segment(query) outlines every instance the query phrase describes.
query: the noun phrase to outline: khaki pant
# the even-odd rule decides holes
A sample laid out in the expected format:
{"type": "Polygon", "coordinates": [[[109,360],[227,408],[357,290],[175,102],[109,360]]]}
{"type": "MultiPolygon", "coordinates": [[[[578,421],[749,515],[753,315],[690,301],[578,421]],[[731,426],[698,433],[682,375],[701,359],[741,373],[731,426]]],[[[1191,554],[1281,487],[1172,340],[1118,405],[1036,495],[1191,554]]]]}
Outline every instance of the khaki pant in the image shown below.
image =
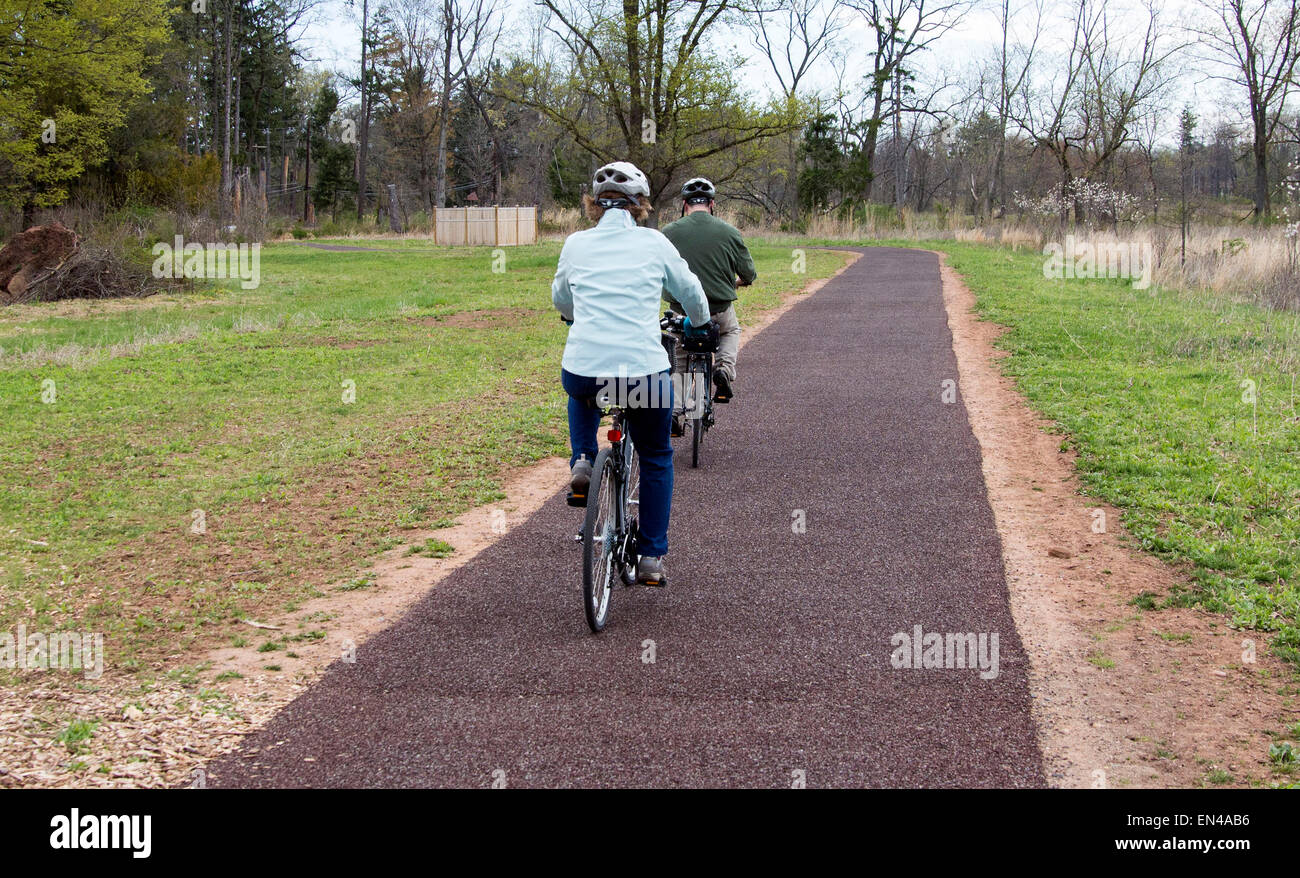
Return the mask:
{"type": "Polygon", "coordinates": [[[714,362],[715,371],[724,375],[731,381],[735,381],[737,357],[740,343],[741,331],[733,305],[729,305],[726,309],[712,316],[719,323],[719,343],[714,362]]]}

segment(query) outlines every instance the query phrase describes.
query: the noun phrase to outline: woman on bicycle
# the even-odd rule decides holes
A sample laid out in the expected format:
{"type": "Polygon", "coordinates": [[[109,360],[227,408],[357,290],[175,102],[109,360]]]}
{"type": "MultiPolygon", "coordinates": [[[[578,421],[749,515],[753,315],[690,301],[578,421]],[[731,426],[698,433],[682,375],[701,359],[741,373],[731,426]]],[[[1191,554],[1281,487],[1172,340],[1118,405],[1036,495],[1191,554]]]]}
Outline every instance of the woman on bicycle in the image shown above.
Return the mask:
{"type": "Polygon", "coordinates": [[[641,461],[637,581],[649,585],[666,585],[664,565],[673,481],[673,455],[670,439],[672,392],[668,357],[660,341],[659,308],[663,291],[680,303],[693,326],[705,327],[709,320],[708,303],[700,283],[670,241],[657,230],[636,225],[651,212],[647,177],[630,162],[615,162],[598,169],[583,202],[588,216],[597,226],[568,236],[563,246],[552,287],[552,303],[571,326],[562,360],[561,382],[568,396],[568,417],[571,447],[571,491],[575,498],[586,497],[598,448],[597,435],[601,410],[593,403],[598,392],[613,390],[624,411],[629,435],[641,461]]]}

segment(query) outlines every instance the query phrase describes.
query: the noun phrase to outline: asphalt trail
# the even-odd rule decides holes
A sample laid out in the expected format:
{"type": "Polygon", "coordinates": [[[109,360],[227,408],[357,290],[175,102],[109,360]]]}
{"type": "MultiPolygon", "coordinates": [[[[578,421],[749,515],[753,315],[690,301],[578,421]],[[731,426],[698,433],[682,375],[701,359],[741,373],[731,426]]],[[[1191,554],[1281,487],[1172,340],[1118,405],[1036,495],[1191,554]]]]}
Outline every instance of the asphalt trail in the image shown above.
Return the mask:
{"type": "Polygon", "coordinates": [[[942,300],[937,257],[924,251],[871,249],[851,268],[775,322],[743,349],[735,397],[706,438],[701,469],[689,469],[689,445],[679,442],[667,589],[616,591],[608,628],[597,637],[587,631],[580,602],[580,548],[569,539],[579,522],[560,494],[448,579],[398,622],[360,647],[355,664],[335,663],[319,682],[209,771],[213,786],[489,786],[747,786],[1026,786],[1045,785],[1030,713],[1025,657],[1011,617],[995,525],[963,404],[943,402],[943,381],[958,377],[942,300]],[[894,669],[891,636],[920,624],[925,632],[998,634],[999,674],[988,680],[972,669],[894,669]],[[800,509],[806,525],[802,534],[793,525],[800,509]]]}

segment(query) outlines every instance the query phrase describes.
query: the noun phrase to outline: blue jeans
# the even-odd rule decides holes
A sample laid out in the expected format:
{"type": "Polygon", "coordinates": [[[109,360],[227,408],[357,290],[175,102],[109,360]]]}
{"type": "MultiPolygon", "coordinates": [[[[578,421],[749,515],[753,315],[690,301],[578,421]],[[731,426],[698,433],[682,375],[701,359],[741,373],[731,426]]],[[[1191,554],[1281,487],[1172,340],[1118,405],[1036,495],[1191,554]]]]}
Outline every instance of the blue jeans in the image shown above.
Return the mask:
{"type": "MultiPolygon", "coordinates": [[[[638,552],[643,555],[662,556],[668,552],[667,536],[674,476],[670,435],[673,394],[669,371],[617,380],[627,396],[623,399],[626,429],[639,457],[641,477],[640,489],[638,552]]],[[[570,466],[582,455],[594,463],[598,450],[598,434],[600,410],[590,403],[599,391],[612,387],[616,380],[581,376],[562,370],[562,385],[568,396],[568,418],[571,448],[570,466]]]]}

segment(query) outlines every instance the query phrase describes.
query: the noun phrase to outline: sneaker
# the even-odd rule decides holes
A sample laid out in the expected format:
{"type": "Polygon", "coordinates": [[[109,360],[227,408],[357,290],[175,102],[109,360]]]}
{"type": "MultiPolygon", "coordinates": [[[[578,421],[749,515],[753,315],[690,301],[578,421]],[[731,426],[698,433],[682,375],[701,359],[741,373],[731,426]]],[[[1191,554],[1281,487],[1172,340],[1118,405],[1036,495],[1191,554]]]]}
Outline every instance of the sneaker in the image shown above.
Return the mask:
{"type": "Polygon", "coordinates": [[[679,412],[675,412],[672,416],[670,434],[672,438],[679,438],[685,435],[685,423],[683,413],[679,412]]]}
{"type": "Polygon", "coordinates": [[[666,585],[667,580],[663,556],[641,556],[638,561],[637,568],[637,582],[644,585],[661,587],[666,585]]]}
{"type": "Polygon", "coordinates": [[[733,393],[730,379],[725,375],[721,373],[715,373],[714,380],[715,390],[713,400],[718,403],[727,403],[731,400],[733,393]]]}
{"type": "Polygon", "coordinates": [[[569,487],[569,492],[566,502],[572,506],[585,506],[593,469],[590,461],[583,454],[573,465],[571,469],[571,479],[569,487]]]}

